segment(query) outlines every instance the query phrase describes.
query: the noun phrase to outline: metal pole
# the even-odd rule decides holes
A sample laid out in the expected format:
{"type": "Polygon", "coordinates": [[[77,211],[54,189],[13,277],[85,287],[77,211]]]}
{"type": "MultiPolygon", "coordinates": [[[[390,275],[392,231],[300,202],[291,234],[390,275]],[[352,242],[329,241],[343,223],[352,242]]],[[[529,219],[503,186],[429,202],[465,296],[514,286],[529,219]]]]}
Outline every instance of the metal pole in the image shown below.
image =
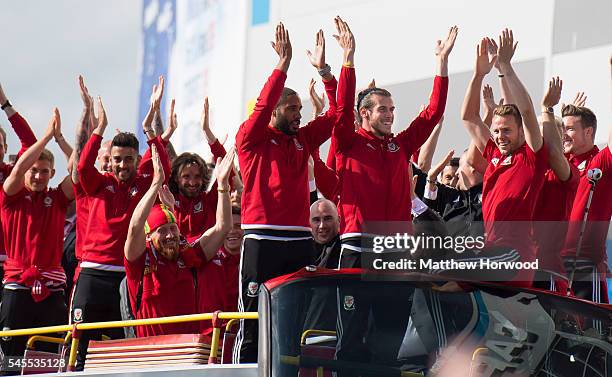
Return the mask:
{"type": "Polygon", "coordinates": [[[576,249],[576,254],[573,263],[572,271],[570,273],[569,281],[567,291],[567,295],[570,295],[576,269],[576,264],[580,254],[583,240],[584,233],[586,226],[591,203],[596,184],[602,177],[602,172],[599,168],[588,169],[587,175],[590,186],[589,195],[587,201],[584,211],[583,221],[582,221],[580,230],[579,237],[576,249]]]}

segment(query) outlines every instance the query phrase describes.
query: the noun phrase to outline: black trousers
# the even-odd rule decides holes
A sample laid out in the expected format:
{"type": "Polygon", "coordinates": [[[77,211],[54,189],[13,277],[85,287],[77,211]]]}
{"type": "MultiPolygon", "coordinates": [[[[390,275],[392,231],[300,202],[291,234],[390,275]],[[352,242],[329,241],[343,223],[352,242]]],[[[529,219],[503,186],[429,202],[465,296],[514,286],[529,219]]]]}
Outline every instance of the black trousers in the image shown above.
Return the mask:
{"type": "MultiPolygon", "coordinates": [[[[117,272],[105,271],[87,268],[83,268],[80,273],[77,281],[71,308],[71,323],[84,322],[120,321],[121,319],[119,286],[126,274],[122,272],[117,272]]],[[[124,337],[124,333],[122,328],[111,328],[113,329],[93,330],[83,332],[80,337],[76,369],[81,371],[84,367],[89,340],[100,340],[103,334],[113,339],[119,339],[124,337]]]]}
{"type": "MultiPolygon", "coordinates": [[[[30,290],[21,289],[13,290],[4,288],[3,293],[3,299],[0,311],[0,321],[3,330],[10,330],[36,327],[60,325],[66,325],[66,320],[67,308],[65,302],[63,291],[51,292],[51,295],[44,300],[38,303],[33,300],[30,290]]],[[[18,336],[20,337],[2,338],[0,341],[2,352],[7,356],[23,356],[25,349],[28,336],[18,336]]],[[[51,349],[43,349],[49,351],[57,351],[57,346],[53,345],[51,349]]]]}
{"type": "MultiPolygon", "coordinates": [[[[292,240],[288,238],[281,240],[261,239],[262,234],[247,233],[244,237],[241,254],[239,298],[238,310],[242,312],[258,311],[258,302],[259,286],[268,280],[286,274],[295,272],[304,267],[314,263],[315,255],[314,242],[312,238],[292,240]]],[[[233,352],[233,362],[249,363],[257,361],[258,327],[257,321],[249,320],[242,320],[236,339],[233,352]]],[[[308,232],[299,232],[302,237],[310,237],[308,232]]]]}

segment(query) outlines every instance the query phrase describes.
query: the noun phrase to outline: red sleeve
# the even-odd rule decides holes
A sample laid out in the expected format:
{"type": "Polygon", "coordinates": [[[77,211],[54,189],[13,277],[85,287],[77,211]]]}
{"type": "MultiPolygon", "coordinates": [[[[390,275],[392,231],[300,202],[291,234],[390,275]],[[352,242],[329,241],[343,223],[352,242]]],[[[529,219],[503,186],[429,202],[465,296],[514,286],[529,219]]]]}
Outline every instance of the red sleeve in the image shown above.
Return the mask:
{"type": "Polygon", "coordinates": [[[217,158],[221,158],[225,157],[226,153],[226,151],[222,144],[220,143],[218,139],[213,143],[208,145],[210,147],[214,160],[212,161],[216,162],[217,158]]]}
{"type": "Polygon", "coordinates": [[[137,298],[140,286],[143,278],[145,266],[145,256],[147,253],[146,251],[136,260],[130,263],[124,256],[124,264],[126,275],[126,279],[132,312],[136,314],[138,310],[136,309],[137,298]]]}
{"type": "Polygon", "coordinates": [[[483,156],[487,161],[489,163],[490,163],[494,156],[494,154],[497,149],[497,147],[493,141],[494,140],[489,139],[487,142],[483,156]]]}
{"type": "Polygon", "coordinates": [[[333,129],[332,136],[332,143],[336,148],[333,150],[346,151],[352,144],[355,137],[355,117],[354,110],[356,85],[355,68],[348,68],[343,66],[341,72],[338,85],[337,108],[337,115],[336,122],[333,129]]]}
{"type": "Polygon", "coordinates": [[[272,113],[281,96],[286,78],[286,73],[279,70],[275,69],[268,79],[261,92],[254,109],[249,117],[240,127],[236,136],[236,146],[239,151],[246,151],[254,145],[264,140],[266,134],[266,130],[271,118],[272,113]]]}
{"type": "Polygon", "coordinates": [[[167,153],[166,146],[170,143],[163,140],[159,135],[154,138],[147,141],[149,148],[145,152],[138,167],[138,174],[147,174],[151,176],[153,175],[153,168],[151,156],[151,150],[150,148],[152,144],[155,144],[158,150],[166,178],[166,182],[167,182],[171,173],[171,166],[169,157],[167,153]]]}
{"type": "Polygon", "coordinates": [[[336,155],[335,157],[336,149],[336,141],[333,137],[330,142],[330,147],[328,153],[326,164],[328,168],[329,168],[335,172],[336,170],[336,155]]]}
{"type": "Polygon", "coordinates": [[[321,159],[317,149],[316,153],[313,153],[314,167],[314,175],[317,188],[326,199],[336,202],[335,197],[336,199],[338,187],[338,177],[335,171],[329,168],[321,159]]]}
{"type": "Polygon", "coordinates": [[[187,244],[180,252],[181,257],[187,267],[193,267],[197,268],[206,263],[206,259],[204,253],[198,240],[191,244],[187,244]]]}
{"type": "Polygon", "coordinates": [[[4,189],[3,185],[0,185],[0,203],[3,208],[9,208],[12,203],[16,201],[21,199],[27,192],[27,190],[24,186],[20,191],[13,195],[8,196],[4,190],[4,189]]]}
{"type": "Polygon", "coordinates": [[[570,169],[570,177],[566,181],[562,182],[561,183],[564,189],[568,192],[573,192],[575,193],[578,187],[579,182],[580,178],[580,173],[576,166],[575,166],[571,163],[569,163],[570,169]]]}
{"type": "Polygon", "coordinates": [[[17,135],[19,139],[21,144],[21,148],[18,153],[17,158],[18,158],[30,147],[34,144],[37,140],[28,123],[19,113],[14,113],[9,119],[13,129],[17,135]]]}
{"type": "Polygon", "coordinates": [[[447,98],[448,86],[448,77],[435,76],[434,85],[428,106],[413,120],[406,130],[400,132],[396,138],[403,148],[407,158],[411,158],[414,151],[418,150],[431,134],[434,128],[438,123],[444,113],[447,98]]]}
{"type": "Polygon", "coordinates": [[[77,168],[79,176],[79,180],[84,191],[89,195],[93,195],[105,181],[104,176],[95,168],[95,163],[102,140],[102,136],[95,134],[93,134],[89,139],[82,150],[81,155],[77,168]]]}
{"type": "Polygon", "coordinates": [[[328,100],[330,105],[327,111],[323,114],[317,117],[300,130],[311,149],[318,147],[328,139],[330,138],[337,115],[336,92],[338,83],[335,78],[328,81],[324,81],[325,88],[328,100]]]}

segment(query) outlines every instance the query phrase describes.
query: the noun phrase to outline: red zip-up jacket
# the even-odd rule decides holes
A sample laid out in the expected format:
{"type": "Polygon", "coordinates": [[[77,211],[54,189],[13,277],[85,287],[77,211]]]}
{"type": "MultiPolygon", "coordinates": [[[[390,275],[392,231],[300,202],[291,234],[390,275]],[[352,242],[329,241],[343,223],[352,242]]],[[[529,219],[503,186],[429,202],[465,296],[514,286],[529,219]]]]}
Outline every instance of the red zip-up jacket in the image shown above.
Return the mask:
{"type": "Polygon", "coordinates": [[[330,105],[329,110],[299,129],[297,135],[289,136],[270,126],[271,115],[280,98],[287,75],[279,70],[274,70],[261,92],[253,112],[250,116],[240,127],[236,136],[236,145],[244,186],[241,205],[243,229],[266,229],[310,231],[309,216],[308,159],[312,151],[329,138],[336,118],[336,79],[324,82],[330,105]]]}
{"type": "MultiPolygon", "coordinates": [[[[194,198],[189,198],[181,194],[180,192],[176,193],[175,208],[174,212],[181,234],[186,238],[188,242],[192,242],[199,238],[208,229],[215,225],[216,219],[216,212],[218,197],[217,184],[216,180],[208,192],[203,191],[194,198]]],[[[210,147],[214,160],[224,157],[226,153],[225,149],[217,139],[210,147]]]]}
{"type": "Polygon", "coordinates": [[[364,227],[365,223],[388,221],[411,221],[411,207],[409,165],[412,154],[425,142],[444,113],[448,87],[448,78],[436,76],[429,104],[412,122],[407,129],[395,136],[391,134],[382,139],[361,128],[355,133],[352,108],[355,96],[355,70],[343,68],[339,81],[338,110],[340,114],[338,122],[334,128],[332,139],[336,146],[336,165],[338,169],[340,192],[339,212],[341,220],[340,231],[344,238],[368,232],[364,227]]]}
{"type": "MultiPolygon", "coordinates": [[[[76,235],[82,237],[82,267],[89,267],[109,269],[103,266],[112,266],[123,267],[124,248],[131,216],[137,204],[151,185],[152,175],[139,173],[129,182],[119,182],[114,175],[106,173],[102,174],[95,168],[95,162],[102,138],[94,133],[85,145],[78,165],[79,181],[90,203],[88,224],[86,234],[76,235]]],[[[170,176],[170,165],[166,150],[159,137],[148,141],[149,146],[155,144],[159,153],[166,179],[170,176]]]]}
{"type": "MultiPolygon", "coordinates": [[[[31,146],[37,141],[35,136],[26,120],[18,113],[14,113],[9,119],[12,127],[19,139],[21,144],[21,148],[17,155],[17,159],[31,146]]],[[[3,184],[4,180],[9,176],[14,166],[14,165],[5,163],[0,161],[0,185],[3,184]]],[[[6,259],[6,254],[4,246],[4,238],[2,230],[0,226],[0,263],[6,259]]]]}

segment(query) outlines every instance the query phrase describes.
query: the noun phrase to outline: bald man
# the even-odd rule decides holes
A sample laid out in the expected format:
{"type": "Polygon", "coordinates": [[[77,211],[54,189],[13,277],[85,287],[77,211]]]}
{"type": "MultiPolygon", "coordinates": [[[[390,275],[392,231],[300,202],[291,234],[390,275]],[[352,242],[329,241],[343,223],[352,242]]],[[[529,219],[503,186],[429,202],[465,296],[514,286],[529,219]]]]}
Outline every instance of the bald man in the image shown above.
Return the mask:
{"type": "Polygon", "coordinates": [[[310,208],[310,224],[313,237],[315,241],[315,246],[318,257],[315,264],[319,267],[334,268],[338,268],[340,248],[339,233],[340,222],[336,205],[328,199],[319,199],[312,204],[310,208]]]}

